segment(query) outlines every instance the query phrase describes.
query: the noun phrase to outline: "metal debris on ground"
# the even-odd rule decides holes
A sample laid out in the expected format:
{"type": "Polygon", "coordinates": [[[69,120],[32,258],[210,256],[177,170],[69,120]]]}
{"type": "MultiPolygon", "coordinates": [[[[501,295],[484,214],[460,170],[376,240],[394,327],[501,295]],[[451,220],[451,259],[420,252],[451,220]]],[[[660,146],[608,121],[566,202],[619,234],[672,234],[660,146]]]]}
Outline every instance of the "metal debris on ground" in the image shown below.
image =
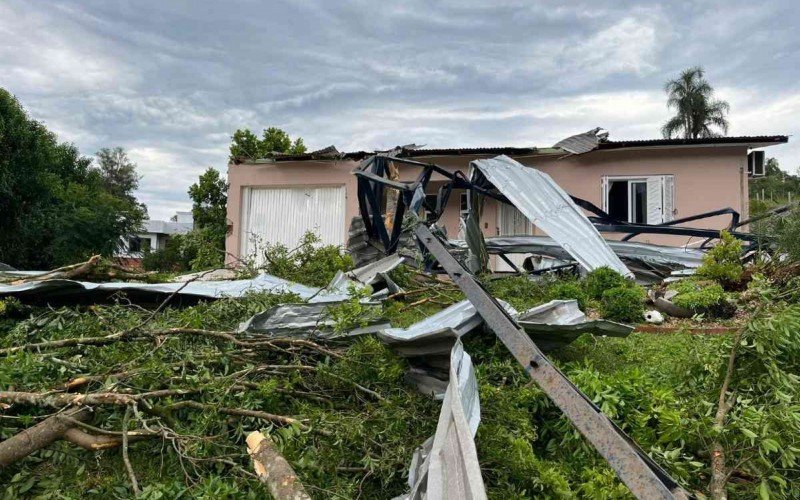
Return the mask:
{"type": "MultiPolygon", "coordinates": [[[[253,316],[239,325],[238,332],[278,337],[287,336],[296,337],[300,336],[326,338],[334,337],[333,330],[336,322],[329,312],[330,302],[284,304],[275,306],[253,316]]],[[[342,336],[354,336],[381,331],[389,327],[389,323],[376,315],[376,319],[368,324],[351,330],[342,336]]],[[[376,305],[369,305],[366,307],[380,307],[376,305]]]]}
{"type": "Polygon", "coordinates": [[[405,500],[486,499],[486,494],[474,439],[480,420],[480,405],[477,382],[470,356],[465,352],[460,340],[456,340],[450,352],[449,381],[444,397],[435,435],[424,442],[412,458],[409,474],[410,493],[396,498],[405,500]]]}
{"type": "MultiPolygon", "coordinates": [[[[700,266],[705,252],[697,249],[681,247],[674,247],[636,242],[607,240],[609,247],[634,274],[637,280],[648,283],[655,283],[671,275],[674,271],[693,270],[700,266]]],[[[516,272],[520,273],[546,269],[572,262],[570,254],[558,243],[548,236],[505,236],[485,238],[486,251],[491,255],[530,254],[546,258],[524,270],[517,268],[516,272]]],[[[467,242],[463,240],[449,240],[447,244],[456,249],[467,250],[467,242]]]]}
{"type": "Polygon", "coordinates": [[[522,313],[516,318],[519,324],[544,352],[560,348],[574,341],[580,336],[585,333],[602,336],[625,337],[635,330],[632,326],[604,319],[588,320],[584,312],[580,310],[576,300],[554,300],[547,303],[537,306],[522,313]]]}

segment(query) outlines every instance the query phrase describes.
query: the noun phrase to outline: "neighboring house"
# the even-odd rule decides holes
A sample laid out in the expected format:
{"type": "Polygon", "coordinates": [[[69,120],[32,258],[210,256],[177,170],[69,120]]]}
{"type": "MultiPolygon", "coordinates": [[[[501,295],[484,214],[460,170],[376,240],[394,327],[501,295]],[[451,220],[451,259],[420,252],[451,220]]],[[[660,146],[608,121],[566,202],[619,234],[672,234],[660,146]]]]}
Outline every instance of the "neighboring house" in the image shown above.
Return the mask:
{"type": "MultiPolygon", "coordinates": [[[[750,154],[751,150],[788,142],[787,136],[728,137],[701,139],[670,139],[610,141],[597,129],[565,139],[551,148],[521,148],[403,149],[398,156],[436,164],[448,170],[468,173],[470,161],[504,154],[527,166],[534,167],[548,174],[569,193],[593,203],[621,220],[654,224],[726,207],[736,209],[744,219],[748,213],[748,170],[758,174],[759,161],[763,164],[763,151],[750,154]]],[[[229,191],[227,215],[232,227],[225,241],[230,260],[254,255],[263,242],[280,242],[292,248],[307,229],[315,230],[326,244],[345,245],[351,219],[358,214],[357,182],[352,170],[371,152],[338,153],[333,147],[322,151],[300,155],[283,155],[270,159],[230,164],[228,170],[229,191]]],[[[541,234],[516,208],[487,199],[481,222],[485,236],[541,234]]],[[[454,190],[440,221],[452,239],[459,235],[461,217],[466,207],[466,195],[454,190]]],[[[660,235],[641,235],[633,240],[679,246],[689,243],[687,239],[660,235]]],[[[701,220],[694,226],[723,229],[730,216],[701,220]]],[[[404,164],[400,169],[400,179],[411,180],[419,171],[404,164]]],[[[433,175],[427,193],[433,197],[444,181],[433,175]]],[[[616,238],[613,234],[605,233],[606,238],[616,238]]]]}
{"type": "Polygon", "coordinates": [[[178,234],[185,234],[193,229],[193,217],[191,212],[177,212],[169,221],[159,220],[147,220],[143,222],[144,231],[123,239],[122,244],[115,256],[132,264],[141,260],[145,253],[165,248],[167,242],[171,236],[178,234]]]}

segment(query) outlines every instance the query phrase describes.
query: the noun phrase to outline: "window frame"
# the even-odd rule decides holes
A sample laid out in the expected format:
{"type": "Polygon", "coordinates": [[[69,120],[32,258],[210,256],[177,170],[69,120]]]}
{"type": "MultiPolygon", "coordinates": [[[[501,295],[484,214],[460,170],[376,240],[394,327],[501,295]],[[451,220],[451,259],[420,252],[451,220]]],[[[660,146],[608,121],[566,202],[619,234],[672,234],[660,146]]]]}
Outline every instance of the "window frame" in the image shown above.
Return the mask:
{"type": "MultiPolygon", "coordinates": [[[[674,219],[675,209],[675,174],[653,174],[651,175],[603,175],[601,178],[601,201],[603,210],[608,213],[610,208],[609,197],[612,182],[619,182],[626,181],[627,187],[628,204],[627,211],[628,213],[626,222],[631,223],[634,208],[633,199],[631,195],[632,183],[643,183],[649,187],[649,182],[652,180],[660,179],[661,197],[660,209],[661,213],[661,219],[660,223],[668,222],[674,219]]],[[[647,206],[649,191],[646,191],[646,198],[645,202],[646,210],[644,224],[654,224],[648,222],[650,214],[648,213],[647,206]]]]}

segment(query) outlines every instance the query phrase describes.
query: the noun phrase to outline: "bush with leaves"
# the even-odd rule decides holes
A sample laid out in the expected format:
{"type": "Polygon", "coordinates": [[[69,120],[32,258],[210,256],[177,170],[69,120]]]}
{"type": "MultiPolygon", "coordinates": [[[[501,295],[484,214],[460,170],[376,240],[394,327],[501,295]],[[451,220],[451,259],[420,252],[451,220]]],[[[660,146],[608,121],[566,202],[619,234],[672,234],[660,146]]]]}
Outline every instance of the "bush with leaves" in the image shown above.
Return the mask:
{"type": "Polygon", "coordinates": [[[643,319],[644,307],[643,300],[645,296],[641,287],[623,286],[607,289],[601,296],[600,307],[601,314],[604,318],[616,321],[627,322],[639,322],[643,319]]]}
{"type": "Polygon", "coordinates": [[[549,300],[576,300],[580,309],[585,310],[587,303],[587,294],[581,282],[574,280],[556,280],[548,287],[548,294],[549,300]]]}
{"type": "Polygon", "coordinates": [[[738,287],[742,279],[744,269],[741,260],[741,253],[742,251],[741,242],[726,231],[722,231],[720,237],[719,243],[707,252],[703,257],[703,264],[696,270],[696,275],[719,282],[724,287],[727,289],[738,287]]]}
{"type": "Polygon", "coordinates": [[[142,260],[142,268],[148,271],[173,272],[181,272],[191,270],[191,262],[194,257],[193,255],[184,253],[183,235],[172,235],[166,242],[164,248],[159,249],[144,253],[142,260]]]}
{"type": "Polygon", "coordinates": [[[623,287],[634,284],[632,280],[629,280],[616,271],[607,266],[603,266],[588,273],[585,279],[585,285],[588,296],[592,299],[599,300],[602,298],[602,294],[607,290],[618,287],[623,287]]]}
{"type": "Polygon", "coordinates": [[[296,248],[290,249],[281,243],[267,244],[263,254],[265,262],[263,268],[265,272],[281,278],[309,285],[322,287],[328,285],[338,271],[347,271],[353,268],[353,261],[351,257],[343,252],[341,247],[334,245],[321,245],[321,238],[309,230],[304,235],[296,248]]]}
{"type": "Polygon", "coordinates": [[[728,303],[727,296],[722,286],[718,283],[712,281],[688,278],[668,285],[668,289],[677,292],[677,295],[670,300],[676,305],[683,308],[688,309],[697,314],[703,314],[708,313],[713,316],[722,317],[727,317],[731,315],[735,312],[735,307],[728,303]]]}
{"type": "Polygon", "coordinates": [[[201,228],[190,231],[181,237],[181,251],[183,260],[188,260],[191,271],[200,271],[219,268],[224,265],[224,250],[220,249],[218,235],[214,230],[207,228],[201,228]]]}

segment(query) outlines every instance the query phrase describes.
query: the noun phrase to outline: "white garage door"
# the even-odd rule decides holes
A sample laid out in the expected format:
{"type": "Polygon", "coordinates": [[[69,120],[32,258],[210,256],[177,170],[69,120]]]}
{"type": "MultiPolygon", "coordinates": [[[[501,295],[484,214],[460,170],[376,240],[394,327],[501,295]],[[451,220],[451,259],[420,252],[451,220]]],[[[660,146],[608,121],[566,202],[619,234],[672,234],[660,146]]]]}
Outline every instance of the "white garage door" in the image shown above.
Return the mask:
{"type": "Polygon", "coordinates": [[[243,195],[242,226],[244,230],[242,234],[242,257],[253,258],[260,264],[263,257],[263,251],[265,243],[282,243],[291,249],[296,246],[306,231],[312,231],[321,237],[323,244],[344,245],[345,223],[345,186],[340,186],[328,187],[270,188],[245,188],[243,195]]]}

